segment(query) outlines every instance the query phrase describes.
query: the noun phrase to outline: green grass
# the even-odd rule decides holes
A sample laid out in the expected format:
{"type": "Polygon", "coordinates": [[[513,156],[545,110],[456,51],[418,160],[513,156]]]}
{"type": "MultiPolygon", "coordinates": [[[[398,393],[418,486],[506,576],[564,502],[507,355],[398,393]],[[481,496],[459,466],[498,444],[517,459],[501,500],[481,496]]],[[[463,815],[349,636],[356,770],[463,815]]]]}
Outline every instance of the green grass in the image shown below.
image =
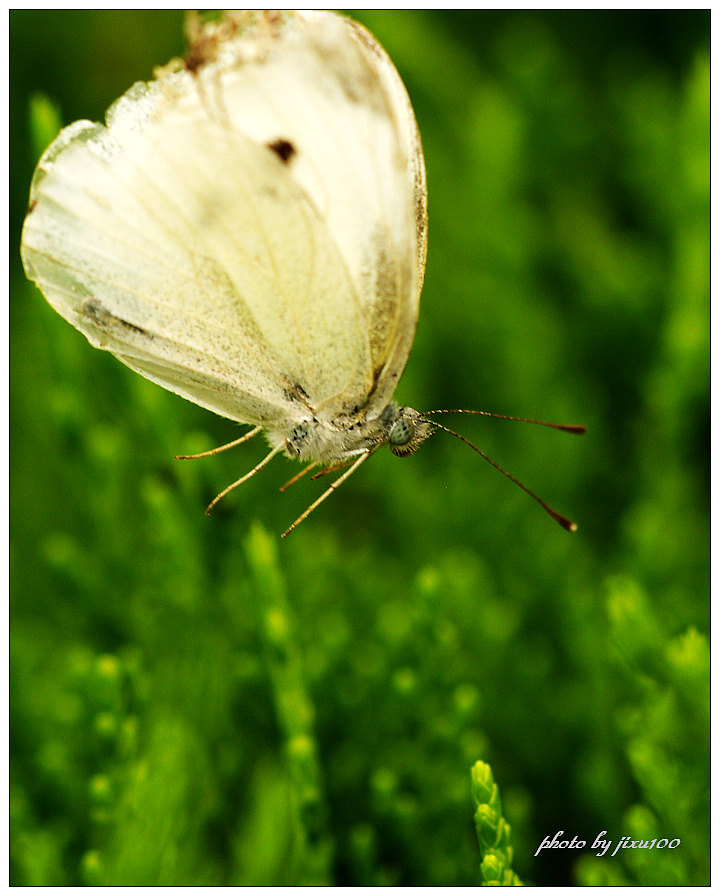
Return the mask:
{"type": "Polygon", "coordinates": [[[206,502],[261,458],[259,444],[196,462],[172,458],[234,439],[236,427],[148,383],[88,343],[54,313],[21,272],[18,247],[32,169],[56,119],[98,118],[118,95],[182,49],[181,16],[162,12],[11,12],[10,542],[11,882],[17,885],[187,885],[194,884],[477,885],[510,868],[523,882],[549,885],[709,883],[709,15],[703,12],[366,12],[361,16],[389,51],[407,84],[424,138],[430,199],[429,261],[416,342],[397,397],[415,408],[464,407],[588,424],[584,438],[471,416],[450,423],[581,527],[573,537],[549,520],[530,499],[456,440],[437,435],[409,460],[380,452],[285,541],[278,536],[320,492],[307,477],[282,496],[277,490],[298,468],[278,459],[205,517],[206,502]],[[559,830],[583,838],[681,839],[675,850],[626,850],[600,858],[584,850],[535,850],[559,830]],[[473,822],[478,805],[490,806],[501,854],[488,859],[473,822]],[[473,767],[499,786],[503,807],[470,786],[473,767]]]}

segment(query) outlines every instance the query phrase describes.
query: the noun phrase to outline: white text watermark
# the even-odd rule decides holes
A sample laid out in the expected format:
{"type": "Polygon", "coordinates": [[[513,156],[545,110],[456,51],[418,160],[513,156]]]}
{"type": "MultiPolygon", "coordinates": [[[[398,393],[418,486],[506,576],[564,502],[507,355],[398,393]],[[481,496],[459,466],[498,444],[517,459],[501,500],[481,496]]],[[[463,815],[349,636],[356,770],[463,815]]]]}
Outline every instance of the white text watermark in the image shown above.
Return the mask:
{"type": "MultiPolygon", "coordinates": [[[[559,849],[582,849],[587,847],[600,857],[605,856],[613,844],[613,839],[604,839],[608,831],[601,831],[589,847],[587,841],[575,836],[570,839],[561,829],[552,838],[546,835],[535,853],[535,857],[544,849],[554,848],[559,849]]],[[[619,839],[610,855],[614,856],[622,849],[675,849],[681,844],[681,839],[656,838],[651,840],[633,839],[628,836],[624,836],[619,839]]]]}

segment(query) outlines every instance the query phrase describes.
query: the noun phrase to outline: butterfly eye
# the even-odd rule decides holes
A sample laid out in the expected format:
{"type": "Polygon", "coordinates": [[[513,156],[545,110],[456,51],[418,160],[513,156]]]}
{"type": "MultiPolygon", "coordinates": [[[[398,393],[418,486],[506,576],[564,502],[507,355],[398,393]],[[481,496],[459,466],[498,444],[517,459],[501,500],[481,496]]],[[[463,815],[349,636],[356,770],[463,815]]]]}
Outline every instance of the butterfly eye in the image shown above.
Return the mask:
{"type": "Polygon", "coordinates": [[[415,434],[415,427],[412,421],[403,416],[393,424],[388,435],[388,439],[391,445],[397,447],[407,445],[413,438],[415,434]]]}

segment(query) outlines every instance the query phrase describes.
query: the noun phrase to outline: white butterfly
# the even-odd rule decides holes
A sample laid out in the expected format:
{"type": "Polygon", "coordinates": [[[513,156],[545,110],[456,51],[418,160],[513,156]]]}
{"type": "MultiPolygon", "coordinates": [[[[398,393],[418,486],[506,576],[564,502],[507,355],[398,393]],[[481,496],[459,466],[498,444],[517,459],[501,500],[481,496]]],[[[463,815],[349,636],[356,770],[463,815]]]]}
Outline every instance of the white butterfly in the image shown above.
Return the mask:
{"type": "MultiPolygon", "coordinates": [[[[155,81],[135,84],[106,114],[107,127],[82,120],[65,128],[39,161],[21,241],[24,267],[54,308],[89,339],[150,380],[222,416],[254,426],[234,445],[264,431],[272,450],[252,471],[221,493],[220,497],[255,473],[279,453],[331,469],[350,466],[291,527],[290,531],[385,442],[397,456],[412,453],[440,424],[391,400],[413,342],[426,259],[427,201],[424,160],[417,125],[404,85],[387,54],[368,31],[346,16],[323,12],[234,13],[202,27],[193,20],[191,48],[186,60],[157,71],[155,81]]],[[[551,511],[567,528],[575,525],[551,511]]]]}

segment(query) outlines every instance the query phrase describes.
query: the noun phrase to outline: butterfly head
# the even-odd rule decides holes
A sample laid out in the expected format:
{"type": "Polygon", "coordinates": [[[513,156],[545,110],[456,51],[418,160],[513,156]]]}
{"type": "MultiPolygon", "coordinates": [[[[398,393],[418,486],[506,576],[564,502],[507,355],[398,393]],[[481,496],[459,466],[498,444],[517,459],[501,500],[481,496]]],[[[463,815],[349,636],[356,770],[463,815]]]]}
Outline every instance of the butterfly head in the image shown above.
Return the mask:
{"type": "Polygon", "coordinates": [[[383,421],[386,426],[386,440],[394,454],[401,457],[410,455],[416,451],[420,444],[432,434],[434,430],[432,424],[413,409],[408,407],[399,407],[392,402],[383,413],[383,421]]]}

